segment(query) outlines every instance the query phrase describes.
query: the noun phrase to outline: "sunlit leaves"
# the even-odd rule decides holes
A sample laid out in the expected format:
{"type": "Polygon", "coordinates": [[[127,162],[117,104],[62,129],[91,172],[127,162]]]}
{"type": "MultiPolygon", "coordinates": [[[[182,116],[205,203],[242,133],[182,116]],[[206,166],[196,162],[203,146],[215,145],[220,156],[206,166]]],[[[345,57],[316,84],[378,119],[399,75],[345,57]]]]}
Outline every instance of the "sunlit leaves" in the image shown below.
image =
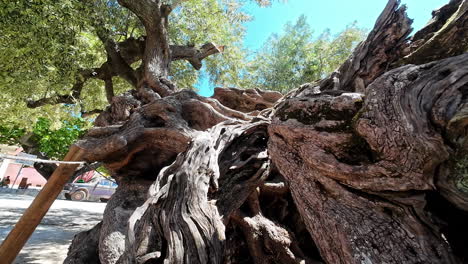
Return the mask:
{"type": "Polygon", "coordinates": [[[52,119],[59,119],[69,114],[66,107],[60,105],[44,107],[40,109],[27,109],[25,101],[29,99],[38,99],[59,94],[68,94],[73,83],[78,69],[96,66],[103,60],[103,54],[97,38],[91,33],[92,29],[87,26],[89,16],[84,15],[85,10],[80,1],[64,0],[37,0],[33,1],[1,1],[0,6],[0,100],[0,122],[9,125],[21,123],[28,128],[40,116],[47,116],[52,119]]]}
{"type": "Polygon", "coordinates": [[[0,144],[14,145],[18,143],[20,139],[26,132],[26,130],[17,126],[8,127],[4,126],[0,126],[0,144]]]}
{"type": "MultiPolygon", "coordinates": [[[[86,132],[90,125],[89,121],[76,117],[70,117],[57,123],[50,120],[51,119],[40,117],[34,124],[30,133],[33,141],[37,143],[39,152],[51,159],[62,159],[67,152],[70,145],[74,142],[86,132]]],[[[0,144],[17,145],[21,145],[21,139],[26,134],[28,129],[16,125],[14,126],[6,126],[0,125],[0,144]]]]}
{"type": "Polygon", "coordinates": [[[51,121],[45,118],[39,118],[34,126],[32,131],[34,139],[38,144],[40,153],[41,152],[49,158],[62,159],[67,152],[70,145],[85,133],[87,128],[87,122],[81,118],[70,118],[62,122],[60,127],[54,128],[51,121]]]}
{"type": "Polygon", "coordinates": [[[261,51],[256,54],[253,59],[248,65],[244,77],[244,87],[257,87],[284,92],[297,87],[302,84],[316,80],[324,77],[330,73],[343,63],[345,59],[349,56],[356,45],[363,39],[365,35],[362,29],[357,28],[355,24],[350,25],[343,31],[335,36],[331,36],[327,30],[317,37],[314,37],[312,29],[308,24],[305,16],[301,16],[294,24],[289,23],[285,26],[283,35],[272,35],[265,43],[261,51]]]}
{"type": "MultiPolygon", "coordinates": [[[[35,100],[60,94],[71,94],[71,90],[79,69],[87,69],[100,66],[107,59],[102,43],[97,36],[97,31],[104,32],[116,41],[122,41],[130,37],[140,37],[145,33],[141,23],[135,15],[118,4],[116,0],[32,0],[30,1],[3,1],[0,5],[0,115],[1,123],[10,124],[24,122],[29,126],[40,116],[58,120],[70,114],[70,107],[58,106],[44,106],[39,109],[26,108],[25,101],[29,99],[35,100]]],[[[226,54],[214,56],[220,58],[206,63],[204,69],[208,69],[212,79],[223,80],[235,75],[233,68],[242,62],[243,54],[239,47],[244,31],[241,23],[249,18],[240,11],[243,1],[231,0],[191,0],[181,2],[180,6],[171,14],[169,31],[172,44],[186,44],[201,45],[207,42],[212,42],[226,46],[226,54]]],[[[91,80],[86,83],[81,100],[77,101],[72,111],[102,109],[107,105],[103,82],[99,80],[91,80]]],[[[186,62],[181,61],[174,64],[171,71],[172,79],[182,88],[192,88],[199,79],[199,72],[186,62]]],[[[114,78],[115,95],[132,88],[119,78],[114,78]]]]}
{"type": "MultiPolygon", "coordinates": [[[[225,46],[224,52],[207,58],[203,61],[204,66],[203,70],[208,74],[208,78],[214,83],[223,85],[228,83],[235,84],[240,81],[240,72],[236,68],[241,69],[246,53],[242,49],[242,40],[245,33],[244,22],[251,18],[240,10],[243,5],[242,1],[232,0],[193,0],[186,1],[175,10],[170,18],[170,38],[172,43],[191,45],[198,45],[210,42],[225,46]]],[[[179,87],[188,88],[192,88],[199,79],[201,73],[195,70],[186,62],[178,62],[172,64],[171,74],[173,75],[173,79],[179,87]]]]}

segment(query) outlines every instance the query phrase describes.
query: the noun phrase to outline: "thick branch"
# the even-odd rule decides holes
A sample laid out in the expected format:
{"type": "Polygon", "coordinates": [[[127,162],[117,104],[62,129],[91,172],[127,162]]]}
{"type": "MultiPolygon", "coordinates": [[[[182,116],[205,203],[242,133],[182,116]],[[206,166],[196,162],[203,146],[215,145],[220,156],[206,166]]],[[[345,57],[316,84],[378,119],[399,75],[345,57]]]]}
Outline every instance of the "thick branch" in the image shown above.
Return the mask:
{"type": "Polygon", "coordinates": [[[365,88],[368,85],[387,70],[389,65],[401,57],[402,50],[408,36],[412,29],[411,26],[412,21],[406,16],[406,6],[399,7],[399,0],[390,0],[382,13],[377,20],[373,30],[369,34],[366,40],[358,45],[353,53],[343,65],[328,78],[321,82],[320,90],[341,90],[362,92],[365,88]]]}
{"type": "Polygon", "coordinates": [[[427,26],[415,34],[409,47],[409,54],[400,61],[400,63],[409,64],[421,64],[429,62],[462,54],[468,50],[468,1],[454,0],[441,8],[433,12],[433,17],[427,26]]]}
{"type": "MultiPolygon", "coordinates": [[[[116,75],[120,76],[133,86],[135,87],[137,84],[137,77],[135,71],[131,67],[129,63],[122,57],[119,51],[119,46],[113,39],[109,37],[109,32],[104,29],[98,29],[97,34],[100,39],[103,43],[107,54],[107,62],[113,67],[108,67],[107,75],[103,79],[106,83],[106,94],[108,97],[108,88],[110,88],[108,81],[111,77],[116,75]]],[[[108,98],[109,102],[111,99],[108,98]]]]}
{"type": "Polygon", "coordinates": [[[98,74],[99,69],[95,70],[80,70],[75,79],[75,82],[71,90],[71,94],[65,95],[59,95],[52,97],[48,97],[37,100],[36,101],[32,100],[27,100],[27,107],[34,108],[42,106],[48,104],[61,104],[59,103],[71,104],[75,103],[75,100],[79,99],[84,85],[87,80],[94,77],[98,74]]]}
{"type": "Polygon", "coordinates": [[[99,109],[93,109],[95,110],[85,111],[81,112],[82,117],[86,117],[96,114],[102,113],[105,110],[99,109]]]}
{"type": "Polygon", "coordinates": [[[105,84],[105,89],[107,101],[110,103],[112,102],[112,98],[114,97],[114,92],[112,78],[108,78],[104,80],[105,84]]]}
{"type": "MultiPolygon", "coordinates": [[[[201,66],[201,61],[207,57],[224,51],[224,46],[219,46],[212,42],[208,42],[199,47],[191,45],[183,46],[185,45],[170,45],[171,57],[171,61],[181,60],[185,60],[189,61],[194,68],[198,70],[201,66]]],[[[124,41],[118,43],[118,49],[122,58],[129,64],[131,64],[141,59],[142,59],[146,43],[146,37],[141,37],[137,39],[135,38],[130,38],[124,41]]]]}
{"type": "Polygon", "coordinates": [[[167,29],[168,23],[168,16],[171,10],[170,6],[162,4],[160,0],[156,0],[152,1],[146,0],[131,1],[127,0],[119,0],[118,3],[127,8],[139,17],[145,28],[147,35],[142,64],[144,69],[142,78],[139,82],[137,89],[152,90],[162,96],[167,96],[173,92],[172,87],[165,85],[160,79],[167,78],[169,74],[170,60],[170,49],[167,29]]]}
{"type": "Polygon", "coordinates": [[[225,46],[218,46],[211,42],[203,45],[199,48],[191,46],[187,46],[171,45],[171,57],[172,61],[179,60],[187,60],[195,69],[199,70],[202,66],[201,61],[205,58],[211,55],[223,52],[225,46]]]}
{"type": "MultiPolygon", "coordinates": [[[[56,164],[52,163],[45,163],[35,162],[34,164],[34,168],[48,181],[52,174],[58,166],[56,164]]],[[[82,166],[80,169],[76,170],[72,176],[69,180],[71,181],[77,177],[92,170],[96,170],[98,168],[103,164],[99,162],[97,162],[91,163],[93,164],[82,166]]]]}
{"type": "Polygon", "coordinates": [[[282,93],[271,91],[265,91],[258,89],[248,89],[226,88],[215,88],[213,98],[218,100],[219,102],[228,107],[235,110],[247,113],[254,113],[271,107],[282,97],[282,93]]]}
{"type": "Polygon", "coordinates": [[[389,69],[390,66],[402,57],[403,50],[406,46],[407,38],[412,29],[411,26],[412,21],[406,16],[406,6],[399,7],[400,0],[389,0],[387,5],[377,20],[373,30],[369,34],[366,40],[360,43],[355,49],[352,55],[335,71],[328,77],[317,83],[303,86],[291,94],[312,94],[319,90],[341,90],[348,91],[363,92],[368,85],[378,77],[389,69]]]}
{"type": "MultiPolygon", "coordinates": [[[[145,36],[137,39],[129,38],[105,50],[112,56],[108,56],[108,60],[98,68],[93,69],[81,70],[71,90],[72,95],[58,95],[40,99],[35,101],[31,100],[26,103],[29,108],[35,108],[50,104],[60,104],[62,103],[71,104],[80,99],[81,92],[86,82],[91,78],[96,78],[104,81],[107,100],[109,101],[114,95],[110,88],[110,84],[107,80],[115,76],[119,76],[125,79],[134,87],[136,87],[138,74],[129,65],[142,59],[145,46],[145,36]]],[[[172,61],[179,60],[186,60],[190,62],[193,67],[197,70],[201,68],[201,61],[205,58],[209,56],[223,51],[224,46],[218,46],[213,43],[207,43],[198,48],[193,46],[171,45],[172,61]]],[[[94,110],[90,112],[86,112],[86,114],[94,114],[99,110],[94,110]]]]}

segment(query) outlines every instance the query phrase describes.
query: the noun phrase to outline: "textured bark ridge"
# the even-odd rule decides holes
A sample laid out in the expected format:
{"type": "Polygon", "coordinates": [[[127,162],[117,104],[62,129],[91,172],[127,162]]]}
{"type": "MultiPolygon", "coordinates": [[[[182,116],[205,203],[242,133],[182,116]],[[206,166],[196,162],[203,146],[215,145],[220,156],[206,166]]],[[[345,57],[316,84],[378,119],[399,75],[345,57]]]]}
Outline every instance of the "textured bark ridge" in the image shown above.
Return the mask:
{"type": "MultiPolygon", "coordinates": [[[[434,22],[409,39],[410,22],[398,1],[390,0],[369,36],[337,71],[324,80],[304,85],[283,97],[277,93],[254,89],[216,88],[213,98],[204,98],[189,90],[159,92],[161,77],[148,75],[151,92],[145,93],[143,86],[127,94],[112,97],[111,104],[96,120],[95,126],[77,146],[86,150],[85,159],[90,162],[103,162],[120,186],[107,205],[102,222],[90,231],[78,234],[71,245],[66,263],[369,263],[466,263],[468,238],[468,157],[468,54],[455,47],[461,36],[465,42],[466,1],[452,1],[434,14],[434,22]],[[446,47],[419,61],[417,47],[431,45],[430,36],[443,39],[446,47]]],[[[146,16],[135,1],[120,1],[146,16]]]]}
{"type": "Polygon", "coordinates": [[[412,29],[411,26],[412,21],[406,16],[406,6],[400,7],[398,0],[390,0],[380,16],[377,20],[373,29],[369,34],[366,40],[358,45],[353,53],[347,61],[327,78],[320,82],[320,90],[329,90],[329,89],[361,92],[377,77],[389,69],[389,66],[400,58],[403,52],[408,36],[412,29]]]}
{"type": "MultiPolygon", "coordinates": [[[[277,106],[275,116],[269,128],[269,149],[272,161],[286,178],[307,226],[317,244],[324,259],[329,263],[458,263],[453,257],[450,249],[425,209],[425,191],[435,190],[434,180],[444,185],[443,176],[438,171],[457,147],[445,143],[448,126],[456,115],[466,110],[466,101],[462,98],[468,83],[468,54],[459,56],[420,66],[409,65],[388,72],[368,86],[364,95],[355,93],[346,93],[331,95],[323,93],[307,97],[298,97],[286,100],[277,106]]],[[[454,199],[447,192],[446,198],[463,208],[466,204],[457,200],[458,196],[466,197],[452,187],[451,191],[457,194],[454,199]]],[[[458,132],[455,138],[460,139],[458,132]]]]}
{"type": "Polygon", "coordinates": [[[406,50],[407,54],[402,61],[406,63],[420,64],[447,57],[456,55],[468,51],[468,2],[461,0],[451,0],[448,4],[433,12],[433,17],[425,27],[415,34],[406,50]]]}
{"type": "Polygon", "coordinates": [[[259,89],[245,89],[245,90],[233,88],[226,89],[224,88],[215,88],[213,98],[218,100],[222,104],[232,109],[244,112],[251,113],[251,115],[256,115],[260,111],[270,108],[282,97],[281,93],[272,91],[263,91],[259,89]]]}

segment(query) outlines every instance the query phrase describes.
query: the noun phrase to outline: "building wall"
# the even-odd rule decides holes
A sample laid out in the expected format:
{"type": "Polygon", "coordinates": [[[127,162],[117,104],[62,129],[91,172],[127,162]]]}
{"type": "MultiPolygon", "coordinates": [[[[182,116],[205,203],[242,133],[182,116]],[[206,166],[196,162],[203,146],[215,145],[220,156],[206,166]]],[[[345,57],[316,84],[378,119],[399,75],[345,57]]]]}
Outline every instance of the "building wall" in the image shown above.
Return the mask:
{"type": "Polygon", "coordinates": [[[1,178],[5,177],[10,176],[10,188],[13,183],[13,188],[18,188],[22,178],[27,178],[27,183],[31,184],[29,188],[42,188],[47,181],[44,177],[37,172],[34,168],[30,167],[24,167],[21,169],[21,164],[13,163],[9,163],[4,175],[0,175],[1,178]],[[21,171],[18,176],[20,169],[21,171]]]}

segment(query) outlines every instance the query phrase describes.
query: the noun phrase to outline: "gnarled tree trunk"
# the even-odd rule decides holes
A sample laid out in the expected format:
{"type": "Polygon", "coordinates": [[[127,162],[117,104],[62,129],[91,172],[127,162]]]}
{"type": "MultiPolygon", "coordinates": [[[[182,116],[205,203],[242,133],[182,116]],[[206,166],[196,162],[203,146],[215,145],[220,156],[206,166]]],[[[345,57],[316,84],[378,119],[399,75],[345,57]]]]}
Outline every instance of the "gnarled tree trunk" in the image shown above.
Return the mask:
{"type": "MultiPolygon", "coordinates": [[[[139,91],[113,98],[110,106],[96,121],[96,126],[77,146],[85,150],[87,160],[103,162],[120,185],[107,206],[102,223],[88,232],[77,235],[71,246],[66,263],[456,263],[468,261],[465,248],[468,243],[468,193],[464,185],[468,168],[468,55],[452,41],[467,40],[466,21],[466,1],[452,1],[434,14],[436,23],[428,25],[423,31],[434,36],[446,49],[432,53],[430,60],[418,58],[419,50],[432,48],[433,41],[416,33],[412,43],[408,37],[411,23],[398,1],[390,0],[369,36],[335,73],[321,81],[304,85],[284,97],[275,92],[218,88],[212,98],[201,97],[190,91],[159,90],[156,78],[165,85],[163,70],[152,72],[151,55],[159,60],[160,66],[169,63],[165,56],[145,50],[145,68],[152,97],[139,91]],[[408,60],[420,65],[407,64],[408,60]]],[[[154,25],[140,5],[158,4],[156,13],[166,14],[159,1],[120,1],[139,16],[147,27],[154,25]]]]}

